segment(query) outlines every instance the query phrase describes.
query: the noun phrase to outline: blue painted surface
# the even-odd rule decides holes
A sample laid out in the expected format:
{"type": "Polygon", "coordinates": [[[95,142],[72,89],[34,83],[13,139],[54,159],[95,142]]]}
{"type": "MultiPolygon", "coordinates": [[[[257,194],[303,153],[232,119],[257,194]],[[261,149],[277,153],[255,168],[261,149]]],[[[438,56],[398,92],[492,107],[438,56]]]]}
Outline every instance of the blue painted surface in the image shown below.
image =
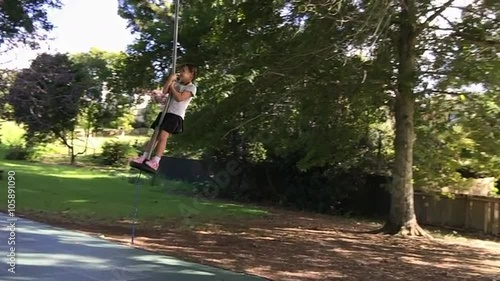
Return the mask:
{"type": "Polygon", "coordinates": [[[183,261],[172,257],[160,255],[123,245],[117,244],[86,234],[54,227],[25,219],[17,218],[15,232],[9,231],[9,223],[7,215],[0,213],[1,228],[0,237],[0,281],[130,281],[161,281],[165,280],[188,281],[263,281],[264,279],[183,261]],[[9,249],[14,246],[9,244],[9,236],[15,237],[15,273],[9,272],[9,249]]]}

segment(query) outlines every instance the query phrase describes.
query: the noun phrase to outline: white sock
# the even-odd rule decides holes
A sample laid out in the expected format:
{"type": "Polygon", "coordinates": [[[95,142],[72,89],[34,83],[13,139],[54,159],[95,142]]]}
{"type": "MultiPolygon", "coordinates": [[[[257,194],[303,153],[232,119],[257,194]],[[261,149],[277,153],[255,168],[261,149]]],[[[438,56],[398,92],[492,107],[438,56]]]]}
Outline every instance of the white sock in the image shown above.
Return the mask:
{"type": "Polygon", "coordinates": [[[143,158],[147,158],[148,156],[148,152],[144,152],[142,156],[143,158]]]}
{"type": "Polygon", "coordinates": [[[161,157],[155,156],[155,158],[154,156],[152,160],[157,163],[159,163],[161,159],[161,157]]]}

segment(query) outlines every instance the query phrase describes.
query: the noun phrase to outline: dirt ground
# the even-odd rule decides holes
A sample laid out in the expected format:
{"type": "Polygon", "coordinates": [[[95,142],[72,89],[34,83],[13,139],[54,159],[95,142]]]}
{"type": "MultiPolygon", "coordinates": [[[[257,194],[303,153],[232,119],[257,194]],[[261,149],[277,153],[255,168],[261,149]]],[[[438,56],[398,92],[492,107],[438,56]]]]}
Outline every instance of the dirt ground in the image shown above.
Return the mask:
{"type": "MultiPolygon", "coordinates": [[[[290,281],[343,280],[368,280],[372,281],[413,280],[437,281],[442,280],[500,280],[500,239],[483,240],[457,237],[447,238],[441,236],[432,240],[398,238],[393,236],[369,234],[365,232],[380,228],[378,224],[362,222],[336,217],[273,210],[273,214],[270,218],[254,219],[250,221],[219,221],[192,229],[174,227],[174,223],[138,228],[134,246],[141,248],[195,262],[259,276],[271,280],[290,281]]],[[[27,213],[26,217],[60,226],[98,234],[103,238],[123,243],[130,243],[130,225],[88,225],[66,221],[60,217],[50,217],[27,213]]]]}

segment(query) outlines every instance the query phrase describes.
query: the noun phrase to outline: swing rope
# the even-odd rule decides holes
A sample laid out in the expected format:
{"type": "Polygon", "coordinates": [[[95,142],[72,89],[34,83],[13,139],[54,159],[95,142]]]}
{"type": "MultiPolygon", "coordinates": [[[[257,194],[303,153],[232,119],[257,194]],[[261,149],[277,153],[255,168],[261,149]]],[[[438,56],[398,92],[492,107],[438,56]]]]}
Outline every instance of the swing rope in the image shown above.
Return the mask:
{"type": "MultiPolygon", "coordinates": [[[[178,32],[179,12],[180,0],[174,0],[175,10],[173,40],[172,66],[170,72],[171,74],[175,73],[177,61],[177,54],[178,36],[178,32]]],[[[147,159],[151,159],[152,154],[153,150],[156,145],[157,139],[160,129],[162,123],[170,105],[173,95],[169,94],[166,104],[162,111],[162,114],[158,123],[156,127],[153,135],[148,144],[147,148],[148,154],[147,159]]]]}
{"type": "MultiPolygon", "coordinates": [[[[175,72],[177,60],[178,31],[179,13],[180,0],[174,0],[175,10],[174,26],[173,39],[173,44],[172,65],[170,73],[172,74],[175,72]]],[[[150,159],[154,148],[156,145],[157,139],[160,129],[160,127],[163,122],[165,116],[170,105],[172,95],[169,94],[166,104],[162,111],[162,115],[161,116],[158,124],[155,129],[154,133],[148,144],[146,151],[148,151],[148,155],[147,158],[150,159]]],[[[138,203],[140,183],[140,179],[142,174],[142,170],[139,170],[139,174],[136,178],[136,191],[134,203],[133,220],[131,234],[131,244],[134,244],[136,219],[138,207],[138,203]]]]}
{"type": "Polygon", "coordinates": [[[133,221],[132,225],[131,242],[131,244],[134,244],[135,234],[135,229],[136,219],[138,207],[138,201],[140,184],[140,180],[142,173],[142,171],[139,171],[139,173],[135,180],[136,184],[136,191],[134,203],[133,221]]]}

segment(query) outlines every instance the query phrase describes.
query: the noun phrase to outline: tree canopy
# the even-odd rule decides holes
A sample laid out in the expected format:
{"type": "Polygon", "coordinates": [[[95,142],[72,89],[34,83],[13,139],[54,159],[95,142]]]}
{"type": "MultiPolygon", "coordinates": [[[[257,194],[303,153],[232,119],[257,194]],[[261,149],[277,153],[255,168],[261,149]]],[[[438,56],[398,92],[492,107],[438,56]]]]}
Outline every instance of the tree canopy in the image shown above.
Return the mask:
{"type": "MultiPolygon", "coordinates": [[[[183,142],[217,150],[230,150],[232,135],[238,135],[251,155],[262,161],[275,157],[293,157],[298,168],[328,167],[337,169],[358,168],[395,177],[393,194],[394,202],[406,210],[413,208],[412,203],[400,201],[413,193],[413,182],[421,190],[437,190],[443,186],[460,186],[463,182],[463,170],[467,168],[497,177],[499,139],[497,135],[499,96],[498,19],[499,5],[494,1],[473,1],[462,7],[450,0],[443,3],[407,0],[398,2],[370,1],[210,1],[182,0],[179,45],[179,62],[192,62],[200,66],[200,96],[189,110],[183,142]],[[483,91],[471,90],[474,85],[480,85],[483,91]],[[458,19],[448,18],[454,14],[458,19]]],[[[119,12],[139,38],[130,48],[129,54],[136,59],[130,62],[139,77],[131,77],[137,85],[161,80],[170,63],[172,46],[173,8],[169,2],[151,3],[121,0],[119,12]]]]}
{"type": "Polygon", "coordinates": [[[124,66],[128,57],[123,53],[111,53],[93,48],[87,52],[74,54],[70,57],[72,61],[81,65],[87,74],[90,80],[89,90],[83,102],[83,109],[87,113],[82,116],[85,124],[83,127],[89,127],[89,129],[96,129],[116,127],[121,127],[116,122],[128,116],[135,101],[134,92],[126,88],[127,79],[124,75],[124,66]]]}
{"type": "Polygon", "coordinates": [[[11,119],[26,126],[26,138],[29,143],[46,142],[55,137],[70,147],[68,136],[75,128],[81,104],[81,99],[88,90],[89,80],[81,66],[72,62],[66,54],[51,55],[47,54],[41,54],[36,58],[28,69],[23,69],[17,74],[14,82],[5,100],[12,106],[11,119]]]}
{"type": "Polygon", "coordinates": [[[60,8],[62,5],[60,0],[5,0],[0,2],[0,46],[2,47],[19,45],[18,43],[28,44],[33,47],[38,46],[39,40],[45,38],[45,34],[42,33],[53,29],[52,23],[48,20],[47,11],[50,8],[60,8]]]}
{"type": "MultiPolygon", "coordinates": [[[[180,147],[203,150],[205,156],[223,162],[232,157],[246,165],[245,174],[252,166],[266,165],[297,173],[286,183],[296,180],[295,189],[302,189],[302,178],[309,177],[311,190],[290,191],[281,197],[313,196],[323,210],[341,194],[329,191],[333,176],[345,171],[386,176],[392,179],[389,189],[392,195],[391,210],[387,226],[394,231],[404,230],[411,234],[423,234],[416,221],[413,204],[413,190],[438,191],[443,187],[466,188],[466,177],[500,177],[500,92],[499,23],[500,2],[474,0],[461,4],[454,1],[337,1],[235,0],[231,1],[181,0],[178,51],[178,64],[193,63],[199,67],[199,91],[186,116],[184,133],[174,139],[180,147]]],[[[172,1],[149,1],[119,0],[119,15],[125,19],[137,39],[124,53],[109,53],[95,49],[68,57],[64,55],[41,55],[30,68],[17,73],[9,93],[2,91],[12,106],[12,115],[17,121],[31,125],[30,136],[44,138],[52,133],[64,140],[65,132],[84,122],[89,129],[116,125],[118,119],[125,118],[136,97],[162,87],[172,64],[174,9],[172,1]]],[[[39,12],[30,20],[44,22],[46,14],[39,12]]],[[[16,20],[17,25],[33,31],[29,24],[16,20]]],[[[158,111],[157,105],[149,105],[149,109],[158,111]]]]}

